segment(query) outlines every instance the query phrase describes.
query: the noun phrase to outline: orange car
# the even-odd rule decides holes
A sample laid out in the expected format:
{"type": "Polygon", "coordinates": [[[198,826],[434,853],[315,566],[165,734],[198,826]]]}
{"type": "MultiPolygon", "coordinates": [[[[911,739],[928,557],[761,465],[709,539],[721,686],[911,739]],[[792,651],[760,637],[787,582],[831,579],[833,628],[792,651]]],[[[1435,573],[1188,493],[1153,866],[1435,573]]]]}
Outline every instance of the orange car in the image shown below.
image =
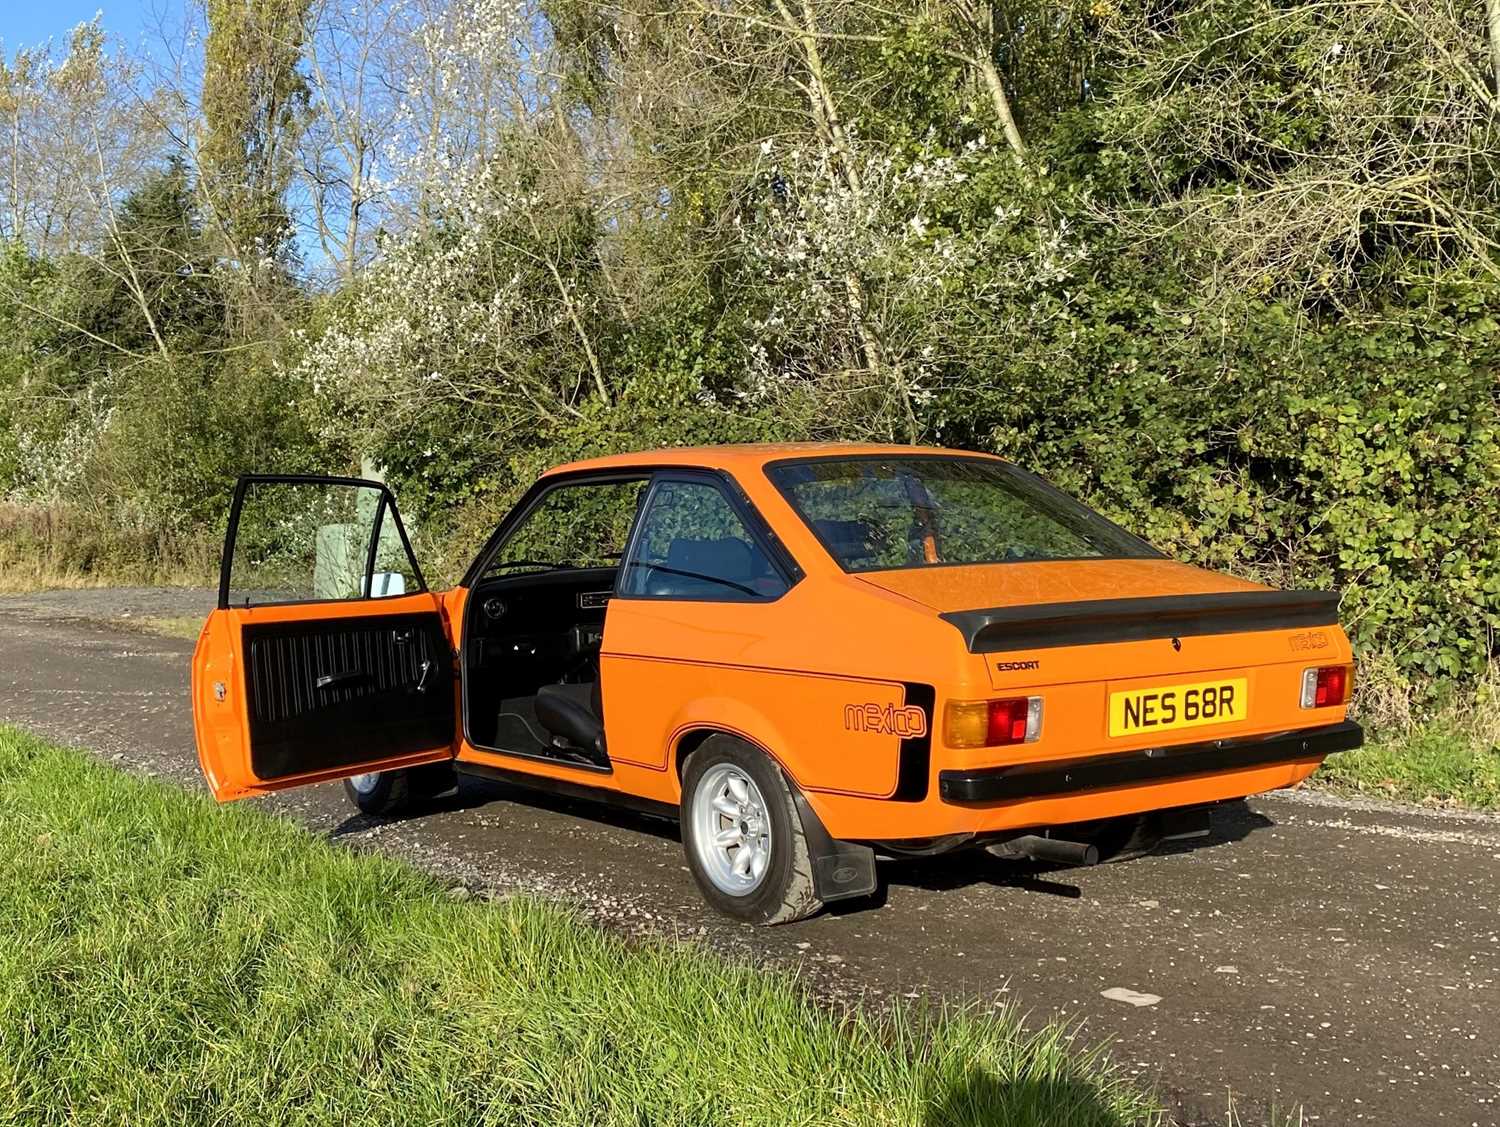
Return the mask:
{"type": "Polygon", "coordinates": [[[930,855],[980,845],[999,855],[1075,865],[1147,851],[1164,837],[1206,832],[1208,805],[1298,783],[1330,753],[1359,746],[1362,731],[1346,719],[1353,669],[1334,594],[1280,591],[1175,562],[1026,471],[992,456],[902,446],[792,445],[663,450],[563,465],[543,475],[497,529],[457,587],[434,593],[424,583],[390,493],[378,482],[328,477],[246,476],[234,495],[217,609],[203,628],[194,659],[193,702],[201,768],[220,801],[341,778],[359,810],[386,815],[468,773],[616,802],[679,818],[688,863],[706,899],[730,916],[768,924],[801,918],[829,901],[874,893],[877,855],[930,855]]]}

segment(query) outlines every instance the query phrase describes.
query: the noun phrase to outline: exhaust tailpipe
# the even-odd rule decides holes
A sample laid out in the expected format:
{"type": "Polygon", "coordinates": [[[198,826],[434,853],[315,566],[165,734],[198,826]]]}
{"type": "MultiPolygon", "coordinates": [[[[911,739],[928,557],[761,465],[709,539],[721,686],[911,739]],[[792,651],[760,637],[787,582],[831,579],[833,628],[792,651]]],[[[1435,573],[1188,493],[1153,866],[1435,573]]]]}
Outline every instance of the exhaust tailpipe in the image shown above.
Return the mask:
{"type": "Polygon", "coordinates": [[[1009,859],[1024,858],[1046,863],[1076,866],[1092,866],[1099,862],[1098,848],[1090,843],[1077,842],[1034,835],[1024,835],[991,845],[988,850],[996,856],[1009,859]]]}

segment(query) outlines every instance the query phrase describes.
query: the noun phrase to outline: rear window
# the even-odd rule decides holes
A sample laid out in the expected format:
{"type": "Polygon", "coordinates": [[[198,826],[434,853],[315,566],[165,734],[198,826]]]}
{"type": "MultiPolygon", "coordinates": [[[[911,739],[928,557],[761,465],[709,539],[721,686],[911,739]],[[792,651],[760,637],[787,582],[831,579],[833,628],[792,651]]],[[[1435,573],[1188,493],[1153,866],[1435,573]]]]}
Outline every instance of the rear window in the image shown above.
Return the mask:
{"type": "Polygon", "coordinates": [[[1038,479],[1003,462],[976,458],[920,457],[819,459],[771,465],[769,477],[843,568],[853,572],[949,565],[1073,559],[1160,557],[1151,546],[1038,479]]]}

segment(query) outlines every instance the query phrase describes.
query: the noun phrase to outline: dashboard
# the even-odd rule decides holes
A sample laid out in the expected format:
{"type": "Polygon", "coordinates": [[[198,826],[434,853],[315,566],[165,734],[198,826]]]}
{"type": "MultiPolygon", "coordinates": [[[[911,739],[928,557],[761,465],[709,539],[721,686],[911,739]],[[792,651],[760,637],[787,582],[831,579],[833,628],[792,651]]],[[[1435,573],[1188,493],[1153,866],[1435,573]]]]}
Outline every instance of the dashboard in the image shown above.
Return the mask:
{"type": "Polygon", "coordinates": [[[615,585],[615,567],[532,572],[484,579],[470,595],[469,621],[465,632],[469,701],[532,696],[541,685],[566,682],[587,682],[597,679],[597,659],[602,640],[606,610],[615,585]]]}

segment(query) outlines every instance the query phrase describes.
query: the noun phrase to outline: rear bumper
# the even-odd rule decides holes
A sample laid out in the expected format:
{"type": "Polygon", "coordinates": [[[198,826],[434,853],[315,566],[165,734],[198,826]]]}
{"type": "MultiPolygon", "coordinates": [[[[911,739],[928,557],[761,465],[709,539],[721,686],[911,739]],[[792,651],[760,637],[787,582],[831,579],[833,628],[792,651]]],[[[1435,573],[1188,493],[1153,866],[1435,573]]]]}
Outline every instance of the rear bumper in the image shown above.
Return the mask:
{"type": "Polygon", "coordinates": [[[1242,740],[1221,740],[1078,758],[969,770],[944,770],[939,773],[939,795],[944,802],[955,804],[980,804],[1077,794],[1089,791],[1299,761],[1357,748],[1363,744],[1362,728],[1354,722],[1343,723],[1242,740]]]}

